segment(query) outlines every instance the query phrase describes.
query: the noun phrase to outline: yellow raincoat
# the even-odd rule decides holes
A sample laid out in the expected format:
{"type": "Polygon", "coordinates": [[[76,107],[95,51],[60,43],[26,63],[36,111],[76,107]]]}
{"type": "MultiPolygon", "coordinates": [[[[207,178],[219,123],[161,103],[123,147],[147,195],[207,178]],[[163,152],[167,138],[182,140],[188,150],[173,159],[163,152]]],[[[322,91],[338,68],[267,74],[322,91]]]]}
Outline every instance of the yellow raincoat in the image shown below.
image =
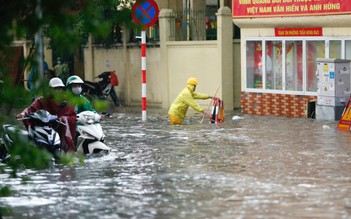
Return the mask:
{"type": "Polygon", "coordinates": [[[182,123],[185,116],[190,105],[193,109],[199,112],[203,112],[205,110],[194,100],[197,99],[208,99],[211,97],[206,94],[195,93],[194,90],[194,85],[186,85],[188,86],[181,91],[181,92],[173,102],[170,107],[169,111],[168,112],[170,119],[171,124],[180,124],[182,123]]]}

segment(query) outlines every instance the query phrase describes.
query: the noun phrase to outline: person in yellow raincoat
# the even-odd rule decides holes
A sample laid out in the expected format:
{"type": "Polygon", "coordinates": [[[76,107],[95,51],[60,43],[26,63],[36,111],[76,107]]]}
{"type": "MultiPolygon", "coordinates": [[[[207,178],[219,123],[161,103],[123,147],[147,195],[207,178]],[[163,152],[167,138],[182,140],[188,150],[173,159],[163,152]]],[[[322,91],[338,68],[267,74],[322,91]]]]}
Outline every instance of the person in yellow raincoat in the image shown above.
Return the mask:
{"type": "Polygon", "coordinates": [[[198,83],[197,79],[193,77],[192,77],[187,80],[187,87],[184,88],[179,94],[176,99],[172,103],[168,112],[171,125],[182,124],[188,109],[190,105],[190,107],[197,111],[205,114],[205,116],[209,117],[208,113],[206,113],[202,107],[194,100],[197,99],[207,99],[212,98],[212,97],[206,94],[196,93],[195,90],[198,83]]]}

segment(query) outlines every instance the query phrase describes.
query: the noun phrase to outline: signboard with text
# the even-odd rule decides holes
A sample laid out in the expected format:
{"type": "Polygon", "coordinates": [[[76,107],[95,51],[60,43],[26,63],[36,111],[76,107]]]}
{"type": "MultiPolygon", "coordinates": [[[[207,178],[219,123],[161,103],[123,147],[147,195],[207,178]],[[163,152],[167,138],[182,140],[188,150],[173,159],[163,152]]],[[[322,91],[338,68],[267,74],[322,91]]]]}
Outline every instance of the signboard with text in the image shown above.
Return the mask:
{"type": "Polygon", "coordinates": [[[323,36],[323,34],[322,27],[309,27],[305,28],[275,28],[275,36],[286,37],[297,36],[295,37],[302,36],[323,36]]]}
{"type": "Polygon", "coordinates": [[[351,4],[349,0],[232,0],[232,18],[251,18],[256,17],[297,16],[311,16],[315,15],[338,14],[351,14],[351,4]]]}

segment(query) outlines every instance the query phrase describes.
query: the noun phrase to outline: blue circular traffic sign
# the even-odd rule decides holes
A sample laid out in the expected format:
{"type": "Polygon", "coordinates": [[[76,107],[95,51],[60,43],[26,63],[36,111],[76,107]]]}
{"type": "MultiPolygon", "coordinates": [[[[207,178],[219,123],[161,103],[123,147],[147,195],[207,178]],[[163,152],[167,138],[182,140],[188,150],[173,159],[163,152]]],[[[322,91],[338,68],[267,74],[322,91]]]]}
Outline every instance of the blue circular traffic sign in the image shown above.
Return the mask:
{"type": "Polygon", "coordinates": [[[135,23],[143,26],[147,28],[148,27],[152,26],[157,20],[159,11],[157,3],[153,0],[139,0],[133,5],[132,10],[132,18],[135,23]]]}

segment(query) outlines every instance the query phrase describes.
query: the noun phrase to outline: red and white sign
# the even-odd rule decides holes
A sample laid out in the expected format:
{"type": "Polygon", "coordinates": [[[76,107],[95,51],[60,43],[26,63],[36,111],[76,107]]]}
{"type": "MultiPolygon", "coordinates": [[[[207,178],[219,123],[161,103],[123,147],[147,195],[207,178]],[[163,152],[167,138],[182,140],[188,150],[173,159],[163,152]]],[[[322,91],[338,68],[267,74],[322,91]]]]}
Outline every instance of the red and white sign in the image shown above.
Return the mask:
{"type": "Polygon", "coordinates": [[[275,28],[275,36],[285,37],[298,36],[323,36],[323,34],[322,27],[310,27],[306,28],[275,28]]]}

